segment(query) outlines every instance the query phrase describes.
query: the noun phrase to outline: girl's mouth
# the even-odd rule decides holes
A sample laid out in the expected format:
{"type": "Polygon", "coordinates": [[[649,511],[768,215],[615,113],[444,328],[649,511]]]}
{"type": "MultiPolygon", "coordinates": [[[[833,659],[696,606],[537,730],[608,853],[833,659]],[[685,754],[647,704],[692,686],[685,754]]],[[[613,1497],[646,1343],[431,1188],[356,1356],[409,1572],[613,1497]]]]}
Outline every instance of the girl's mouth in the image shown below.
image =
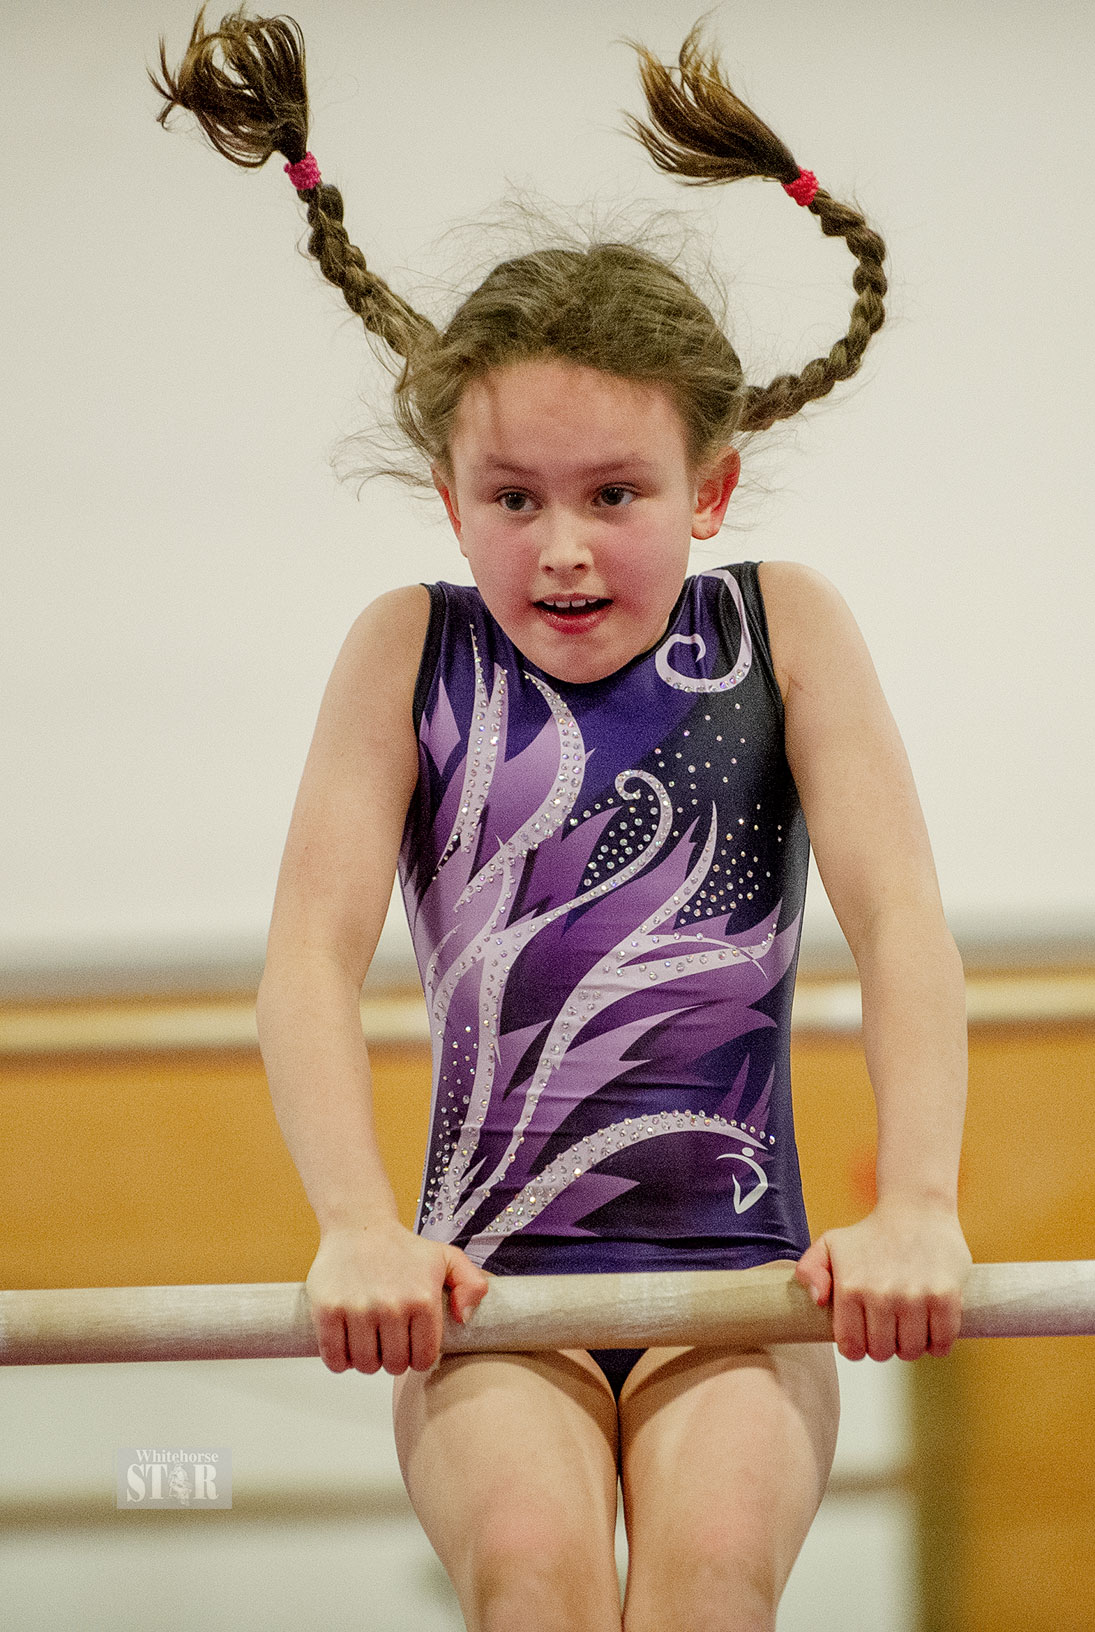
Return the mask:
{"type": "Polygon", "coordinates": [[[545,598],[534,603],[537,609],[553,627],[583,630],[593,626],[612,603],[610,598],[602,598],[575,596],[545,598]]]}

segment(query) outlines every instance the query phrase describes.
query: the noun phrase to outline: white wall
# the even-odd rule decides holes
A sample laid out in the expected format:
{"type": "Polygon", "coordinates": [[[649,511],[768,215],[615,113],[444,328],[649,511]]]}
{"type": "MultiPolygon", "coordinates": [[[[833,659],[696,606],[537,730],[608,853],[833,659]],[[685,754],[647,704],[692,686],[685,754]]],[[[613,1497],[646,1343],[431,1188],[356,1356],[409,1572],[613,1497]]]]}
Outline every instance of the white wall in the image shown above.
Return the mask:
{"type": "MultiPolygon", "coordinates": [[[[243,174],[206,149],[186,120],[165,136],[144,73],[163,29],[176,59],[190,25],[190,5],[147,0],[20,6],[3,4],[0,96],[6,124],[0,315],[4,359],[0,759],[5,815],[0,884],[0,966],[259,955],[291,801],[327,670],[359,606],[398,582],[464,574],[437,513],[381,482],[357,498],[327,468],[337,437],[359,423],[358,386],[379,376],[354,321],[301,255],[302,214],[280,166],[243,174]]],[[[830,573],[858,612],[910,748],[933,833],[947,905],[961,933],[1086,932],[1095,924],[1091,821],[1095,667],[1091,663],[1092,216],[1085,154],[1095,76],[1095,10],[1077,0],[930,0],[883,8],[866,0],[778,0],[719,9],[714,22],[740,86],[833,193],[855,194],[889,239],[894,277],[889,322],[856,384],[748,453],[746,485],[717,555],[802,558],[830,573]]],[[[524,0],[293,0],[308,41],[314,107],[313,150],[345,194],[349,228],[379,271],[442,314],[453,263],[478,261],[481,245],[446,229],[492,209],[510,181],[564,204],[635,197],[681,206],[715,235],[716,263],[732,280],[733,329],[749,373],[763,378],[836,337],[849,303],[850,258],[773,186],[685,193],[654,173],[619,129],[618,108],[639,106],[629,34],[670,55],[693,18],[696,0],[605,0],[597,6],[524,0]]],[[[831,921],[816,890],[810,934],[823,939],[831,921]]]]}

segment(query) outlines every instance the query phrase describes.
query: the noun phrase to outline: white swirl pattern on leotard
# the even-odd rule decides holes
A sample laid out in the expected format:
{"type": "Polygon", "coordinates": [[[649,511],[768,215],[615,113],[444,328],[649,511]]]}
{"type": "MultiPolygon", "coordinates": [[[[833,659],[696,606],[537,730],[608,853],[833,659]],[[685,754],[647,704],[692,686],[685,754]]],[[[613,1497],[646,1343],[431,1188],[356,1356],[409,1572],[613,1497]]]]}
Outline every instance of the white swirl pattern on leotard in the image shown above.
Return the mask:
{"type": "Polygon", "coordinates": [[[752,641],[740,588],[734,578],[723,569],[716,569],[707,575],[721,579],[729,589],[738,614],[741,634],[738,654],[730,674],[720,677],[686,676],[670,666],[669,655],[675,646],[690,645],[695,648],[697,665],[706,655],[706,642],[701,634],[685,635],[673,634],[664,641],[655,654],[655,664],[659,676],[674,689],[695,693],[711,693],[724,692],[738,686],[750,672],[752,661],[752,641]]]}

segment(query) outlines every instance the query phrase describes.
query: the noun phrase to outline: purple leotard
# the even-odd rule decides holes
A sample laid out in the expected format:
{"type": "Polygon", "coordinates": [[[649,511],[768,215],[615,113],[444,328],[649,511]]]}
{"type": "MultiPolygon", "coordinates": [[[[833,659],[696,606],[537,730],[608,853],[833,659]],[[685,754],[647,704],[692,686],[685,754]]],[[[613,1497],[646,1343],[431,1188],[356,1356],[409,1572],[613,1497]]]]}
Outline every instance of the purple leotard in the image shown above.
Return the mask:
{"type": "Polygon", "coordinates": [[[772,667],[755,563],[745,563],[688,578],[660,643],[603,680],[580,684],[558,680],[523,658],[470,587],[431,584],[431,616],[414,700],[421,768],[405,829],[399,874],[431,1020],[434,1068],[431,1125],[416,1229],[428,1238],[459,1244],[474,1261],[499,1274],[742,1267],[800,1255],[809,1243],[792,1122],[789,1062],[790,1011],[808,863],[806,826],[784,751],[782,703],[772,667]]]}

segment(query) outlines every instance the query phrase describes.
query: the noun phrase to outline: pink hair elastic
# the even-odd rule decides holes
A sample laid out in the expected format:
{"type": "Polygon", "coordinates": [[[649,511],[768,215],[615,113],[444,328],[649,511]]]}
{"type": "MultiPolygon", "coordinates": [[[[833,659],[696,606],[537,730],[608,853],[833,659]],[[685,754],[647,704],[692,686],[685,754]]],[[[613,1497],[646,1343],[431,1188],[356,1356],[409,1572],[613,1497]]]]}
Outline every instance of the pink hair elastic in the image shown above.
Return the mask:
{"type": "Polygon", "coordinates": [[[818,182],[816,176],[813,172],[802,169],[795,181],[789,184],[783,184],[783,190],[799,205],[804,207],[809,205],[813,200],[818,190],[818,182]]]}
{"type": "Polygon", "coordinates": [[[307,152],[302,160],[294,164],[287,163],[284,168],[294,188],[299,191],[311,191],[319,185],[321,178],[317,162],[312,152],[307,152]]]}

